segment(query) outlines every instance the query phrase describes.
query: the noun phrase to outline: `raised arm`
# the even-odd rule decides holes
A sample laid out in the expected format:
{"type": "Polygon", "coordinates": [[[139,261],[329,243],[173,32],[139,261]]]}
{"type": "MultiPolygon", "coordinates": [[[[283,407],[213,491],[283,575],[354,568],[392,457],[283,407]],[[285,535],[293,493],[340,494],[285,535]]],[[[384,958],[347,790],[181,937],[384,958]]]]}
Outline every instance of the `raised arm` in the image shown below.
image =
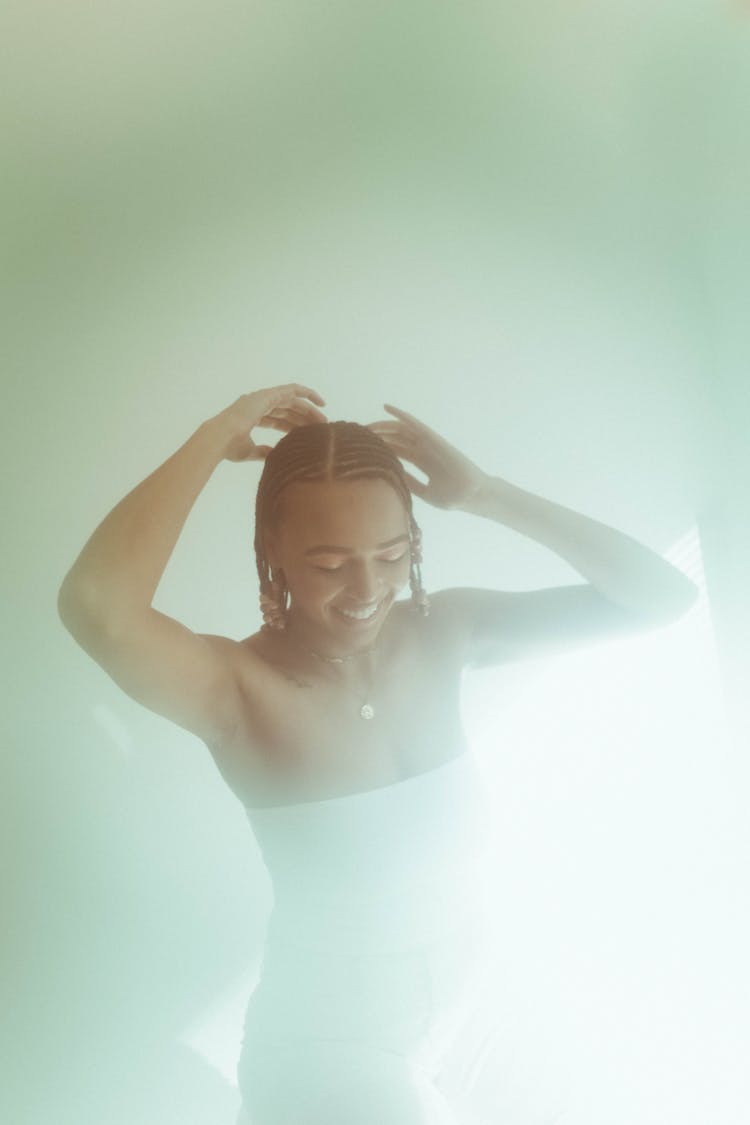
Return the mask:
{"type": "Polygon", "coordinates": [[[223,460],[243,461],[264,458],[271,447],[255,445],[248,433],[257,425],[288,431],[296,425],[325,418],[309,400],[323,401],[315,391],[296,383],[240,396],[230,407],[200,425],[184,444],[115,506],[93,533],[65,577],[58,593],[58,611],[62,622],[77,642],[133,699],[210,742],[231,731],[239,716],[240,696],[231,656],[234,642],[227,638],[196,633],[152,607],[153,597],[191,509],[217,465],[223,460]]]}
{"type": "Polygon", "coordinates": [[[688,577],[649,548],[620,531],[486,473],[413,415],[387,405],[397,420],[374,423],[371,427],[403,458],[419,467],[429,478],[426,485],[407,473],[412,492],[440,508],[456,509],[502,523],[552,549],[572,565],[588,583],[519,592],[462,587],[439,591],[429,596],[436,615],[441,615],[464,651],[466,664],[479,666],[581,647],[616,634],[637,632],[666,624],[682,616],[695,602],[699,591],[688,577]]]}

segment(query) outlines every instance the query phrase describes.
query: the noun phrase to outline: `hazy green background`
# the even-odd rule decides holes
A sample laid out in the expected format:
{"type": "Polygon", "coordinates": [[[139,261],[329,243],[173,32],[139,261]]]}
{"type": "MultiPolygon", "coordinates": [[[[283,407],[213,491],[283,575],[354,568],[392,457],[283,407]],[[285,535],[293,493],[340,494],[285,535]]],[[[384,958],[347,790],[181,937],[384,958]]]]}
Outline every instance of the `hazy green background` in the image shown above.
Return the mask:
{"type": "MultiPolygon", "coordinates": [[[[7,1121],[96,1125],[231,1122],[236,1098],[212,1069],[174,1039],[244,973],[259,949],[268,891],[244,817],[197,740],[129,701],[63,632],[54,608],[59,582],[98,520],[201,422],[247,389],[298,379],[322,391],[331,416],[371,422],[389,400],[417,414],[495,474],[617,526],[664,552],[701,520],[707,531],[727,684],[745,683],[747,337],[749,20],[743,4],[609,0],[605,3],[198,3],[194,0],[54,5],[30,1],[4,15],[3,140],[4,555],[8,601],[4,714],[2,1047],[7,1121]]],[[[195,507],[155,602],[194,629],[243,636],[259,627],[251,518],[258,466],[222,465],[195,507]]],[[[713,1056],[700,1074],[701,1045],[591,1064],[593,1121],[733,1121],[742,1081],[729,1056],[737,1038],[722,992],[712,1011],[727,1038],[721,1079],[713,1056]]],[[[563,561],[509,531],[422,507],[426,583],[522,587],[575,580],[563,561]]],[[[691,758],[696,786],[718,794],[703,828],[719,860],[738,842],[715,834],[731,811],[734,759],[713,758],[708,739],[691,758]]],[[[610,814],[618,796],[592,765],[586,788],[566,795],[579,819],[597,800],[610,814]]],[[[663,838],[696,819],[671,807],[669,768],[664,773],[663,838]]],[[[544,777],[558,760],[554,733],[530,760],[544,777]]],[[[548,811],[525,823],[511,844],[550,831],[548,811]]],[[[734,934],[742,921],[738,884],[727,883],[734,934]]],[[[541,991],[541,1003],[562,1019],[561,995],[541,991]]],[[[571,1066],[585,1076],[585,1034],[571,1066]]],[[[664,720],[671,770],[681,759],[664,720]]],[[[706,929],[704,967],[715,960],[706,929]]],[[[591,958],[609,958],[604,937],[591,958]]],[[[531,959],[518,972],[539,980],[531,959]]]]}

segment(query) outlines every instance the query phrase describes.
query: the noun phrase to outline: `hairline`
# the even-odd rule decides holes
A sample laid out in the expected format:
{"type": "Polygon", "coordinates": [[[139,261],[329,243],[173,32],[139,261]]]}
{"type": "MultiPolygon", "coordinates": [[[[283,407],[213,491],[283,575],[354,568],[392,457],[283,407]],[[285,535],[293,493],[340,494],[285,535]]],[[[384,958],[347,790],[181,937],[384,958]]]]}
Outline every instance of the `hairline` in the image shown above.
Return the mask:
{"type": "MultiPolygon", "coordinates": [[[[256,560],[262,591],[267,587],[270,567],[266,557],[266,535],[275,536],[283,522],[280,509],[285,491],[294,484],[318,484],[355,483],[361,480],[380,480],[389,485],[400,502],[408,523],[408,536],[410,543],[413,534],[418,531],[413,510],[412,497],[403,467],[398,458],[380,437],[374,443],[385,451],[387,464],[368,462],[366,449],[360,458],[360,451],[345,446],[347,455],[341,464],[338,457],[340,446],[338,438],[349,424],[342,422],[331,422],[310,427],[326,432],[328,439],[325,450],[312,450],[313,466],[305,466],[298,476],[292,471],[290,480],[282,486],[269,506],[266,497],[262,502],[267,510],[261,513],[261,486],[265,486],[265,465],[256,496],[256,523],[254,535],[256,560]],[[259,519],[262,514],[266,519],[259,519]]],[[[366,431],[369,439],[377,437],[373,432],[355,423],[351,427],[366,431]]],[[[272,460],[277,447],[273,447],[270,455],[272,460]]],[[[295,450],[294,460],[297,460],[299,450],[295,450]]],[[[299,459],[304,463],[304,456],[299,459]]]]}
{"type": "MultiPolygon", "coordinates": [[[[277,533],[285,520],[282,510],[285,494],[296,485],[320,485],[327,486],[343,484],[380,481],[387,486],[397,499],[408,520],[413,518],[413,514],[400,491],[386,475],[375,469],[356,470],[356,475],[333,476],[329,467],[325,476],[294,479],[284,485],[274,500],[274,518],[267,519],[266,530],[277,533]]],[[[331,548],[335,551],[353,553],[348,548],[331,548]]],[[[389,542],[374,549],[382,549],[393,544],[389,542]]],[[[397,539],[408,538],[407,533],[403,533],[397,539]]]]}

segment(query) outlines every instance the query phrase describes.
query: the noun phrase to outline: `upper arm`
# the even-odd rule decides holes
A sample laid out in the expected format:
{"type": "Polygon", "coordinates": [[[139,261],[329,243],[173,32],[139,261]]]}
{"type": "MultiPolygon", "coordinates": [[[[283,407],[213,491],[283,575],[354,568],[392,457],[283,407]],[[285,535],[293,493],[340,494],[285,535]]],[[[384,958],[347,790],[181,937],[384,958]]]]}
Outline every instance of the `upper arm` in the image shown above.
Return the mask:
{"type": "Polygon", "coordinates": [[[664,624],[676,618],[656,618],[637,614],[609,600],[590,583],[524,591],[504,591],[469,588],[444,589],[429,597],[431,602],[456,632],[463,649],[463,665],[471,667],[483,667],[521,659],[542,657],[592,645],[620,636],[639,633],[664,624]]]}
{"type": "Polygon", "coordinates": [[[61,604],[59,610],[62,621],[77,642],[129,696],[147,708],[165,717],[209,742],[228,734],[235,726],[239,716],[239,689],[229,650],[235,644],[230,639],[195,633],[174,619],[150,607],[132,613],[115,623],[80,604],[69,606],[61,604]]]}

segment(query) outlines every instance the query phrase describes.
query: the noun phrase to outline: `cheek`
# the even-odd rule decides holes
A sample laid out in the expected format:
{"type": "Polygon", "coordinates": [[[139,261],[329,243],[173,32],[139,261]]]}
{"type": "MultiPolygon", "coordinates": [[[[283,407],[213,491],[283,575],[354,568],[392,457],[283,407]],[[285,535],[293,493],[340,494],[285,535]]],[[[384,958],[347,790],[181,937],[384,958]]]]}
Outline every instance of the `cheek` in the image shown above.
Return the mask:
{"type": "Polygon", "coordinates": [[[395,583],[401,587],[402,587],[408,582],[410,573],[411,565],[410,559],[408,558],[402,562],[398,568],[393,568],[396,572],[395,579],[395,583]]]}
{"type": "Polygon", "coordinates": [[[325,598],[329,593],[337,588],[337,579],[335,574],[327,574],[306,569],[300,569],[291,576],[291,588],[298,598],[305,599],[316,599],[325,598]]]}
{"type": "Polygon", "coordinates": [[[305,588],[314,596],[324,598],[336,592],[344,581],[343,572],[333,571],[329,573],[322,572],[316,572],[308,573],[303,580],[305,588]]]}

